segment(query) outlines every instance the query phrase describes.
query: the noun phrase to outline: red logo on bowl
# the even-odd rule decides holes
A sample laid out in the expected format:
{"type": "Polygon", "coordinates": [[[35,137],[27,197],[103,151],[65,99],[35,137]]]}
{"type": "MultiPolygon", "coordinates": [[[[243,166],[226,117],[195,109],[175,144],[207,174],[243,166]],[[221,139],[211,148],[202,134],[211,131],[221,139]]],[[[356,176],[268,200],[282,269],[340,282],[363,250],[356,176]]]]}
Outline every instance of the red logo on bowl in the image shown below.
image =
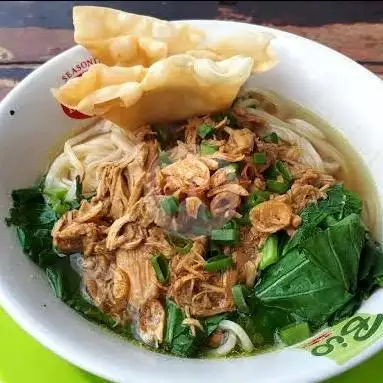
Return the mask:
{"type": "MultiPolygon", "coordinates": [[[[98,59],[90,57],[83,60],[61,75],[61,79],[66,82],[73,78],[80,77],[94,64],[99,63],[98,59]]],[[[76,110],[71,109],[61,104],[62,109],[67,116],[74,119],[87,119],[93,117],[84,114],[76,110]]]]}

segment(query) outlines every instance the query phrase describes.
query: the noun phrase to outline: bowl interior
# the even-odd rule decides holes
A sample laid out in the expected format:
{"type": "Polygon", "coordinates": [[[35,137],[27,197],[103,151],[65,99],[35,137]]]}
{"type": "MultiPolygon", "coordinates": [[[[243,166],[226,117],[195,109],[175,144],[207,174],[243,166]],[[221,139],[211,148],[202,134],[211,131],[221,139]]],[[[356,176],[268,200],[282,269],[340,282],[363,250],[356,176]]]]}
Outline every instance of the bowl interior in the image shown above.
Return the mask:
{"type": "MultiPolygon", "coordinates": [[[[231,381],[251,382],[255,373],[259,382],[280,381],[283,369],[283,380],[292,382],[319,380],[348,368],[375,352],[383,346],[383,339],[346,364],[339,366],[329,359],[312,357],[308,352],[292,348],[248,358],[224,360],[186,360],[150,352],[132,345],[80,317],[51,295],[48,284],[39,270],[23,254],[17,243],[15,233],[0,223],[0,302],[20,325],[46,346],[73,363],[96,374],[115,381],[130,381],[151,382],[154,375],[158,382],[180,381],[187,382],[209,381],[213,383],[231,381]]],[[[381,167],[383,156],[380,146],[383,141],[381,125],[383,114],[380,103],[383,98],[383,85],[379,79],[352,61],[329,49],[305,39],[279,31],[271,30],[277,36],[274,46],[280,59],[279,65],[270,71],[251,79],[250,84],[272,89],[286,97],[292,99],[313,111],[341,132],[358,152],[372,174],[380,197],[383,191],[383,174],[381,167]]],[[[34,72],[15,89],[0,105],[0,217],[6,218],[10,203],[9,193],[13,189],[30,185],[45,168],[49,158],[47,154],[49,149],[57,145],[64,134],[78,126],[89,122],[68,117],[54,100],[49,89],[63,84],[65,73],[72,73],[76,66],[91,59],[88,53],[80,47],[75,47],[53,59],[34,72]]],[[[230,22],[204,21],[191,21],[213,34],[227,34],[242,28],[271,29],[230,22]]],[[[383,299],[383,291],[379,291],[366,302],[360,311],[371,313],[379,312],[383,299]]]]}

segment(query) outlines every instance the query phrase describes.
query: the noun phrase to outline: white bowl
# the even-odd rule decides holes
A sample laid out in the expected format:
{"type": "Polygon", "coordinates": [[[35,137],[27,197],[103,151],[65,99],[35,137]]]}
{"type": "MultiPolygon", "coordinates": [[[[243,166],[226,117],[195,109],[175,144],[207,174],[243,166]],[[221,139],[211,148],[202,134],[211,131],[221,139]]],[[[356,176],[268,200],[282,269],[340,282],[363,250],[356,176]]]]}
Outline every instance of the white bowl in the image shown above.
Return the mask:
{"type": "MultiPolygon", "coordinates": [[[[121,382],[150,382],[167,383],[176,381],[185,383],[198,382],[222,383],[227,382],[302,382],[317,381],[339,373],[362,361],[383,347],[383,339],[380,339],[343,365],[338,365],[330,358],[313,356],[307,351],[292,347],[276,352],[238,359],[216,360],[187,360],[150,352],[132,345],[83,319],[64,304],[53,297],[41,271],[23,255],[14,232],[1,225],[0,233],[0,302],[9,314],[27,331],[45,346],[79,367],[111,380],[121,382]]],[[[244,28],[272,31],[277,37],[273,44],[281,61],[277,67],[253,80],[255,84],[272,89],[312,110],[341,132],[358,151],[372,173],[380,195],[383,190],[383,155],[382,146],[383,96],[383,83],[375,76],[351,60],[328,48],[303,38],[273,29],[232,22],[214,21],[187,21],[212,33],[226,34],[244,28]]],[[[10,204],[9,194],[12,189],[31,185],[44,168],[47,161],[47,151],[58,143],[65,132],[86,121],[69,118],[51,96],[49,89],[63,84],[65,73],[90,56],[81,47],[74,47],[49,61],[31,74],[14,89],[0,105],[0,214],[2,218],[7,215],[10,204]]],[[[383,291],[377,291],[362,307],[362,312],[378,313],[383,304],[383,291]]]]}

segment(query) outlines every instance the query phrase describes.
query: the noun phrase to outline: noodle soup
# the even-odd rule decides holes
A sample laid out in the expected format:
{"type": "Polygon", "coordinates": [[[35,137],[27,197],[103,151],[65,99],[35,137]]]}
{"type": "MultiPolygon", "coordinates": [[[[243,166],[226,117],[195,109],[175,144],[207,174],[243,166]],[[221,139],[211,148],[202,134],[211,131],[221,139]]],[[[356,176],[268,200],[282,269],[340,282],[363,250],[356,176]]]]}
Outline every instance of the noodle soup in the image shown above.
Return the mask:
{"type": "Polygon", "coordinates": [[[80,314],[152,350],[185,357],[212,357],[249,355],[300,342],[322,327],[352,315],[365,296],[379,286],[381,274],[377,267],[383,254],[380,246],[372,238],[377,222],[376,196],[367,172],[348,143],[317,117],[293,103],[268,90],[250,89],[241,92],[229,110],[173,123],[145,125],[133,134],[104,119],[65,141],[62,152],[53,160],[40,186],[13,191],[14,205],[8,222],[16,226],[25,252],[45,271],[55,294],[80,314]]]}

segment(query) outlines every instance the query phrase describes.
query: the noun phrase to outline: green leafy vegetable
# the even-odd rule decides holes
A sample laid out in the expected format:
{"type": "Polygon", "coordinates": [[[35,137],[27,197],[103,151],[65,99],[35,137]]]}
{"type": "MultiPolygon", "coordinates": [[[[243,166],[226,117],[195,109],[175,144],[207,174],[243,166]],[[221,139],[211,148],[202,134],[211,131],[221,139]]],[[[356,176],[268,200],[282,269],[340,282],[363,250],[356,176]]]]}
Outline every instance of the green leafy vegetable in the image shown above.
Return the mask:
{"type": "Polygon", "coordinates": [[[367,296],[377,287],[383,287],[383,250],[381,245],[377,242],[372,239],[370,234],[366,232],[366,243],[363,250],[361,254],[358,275],[358,287],[362,292],[363,296],[367,296]]]}
{"type": "Polygon", "coordinates": [[[78,274],[73,270],[70,264],[69,256],[64,258],[60,258],[54,265],[47,267],[45,271],[52,289],[56,296],[57,297],[65,301],[72,299],[74,295],[78,293],[80,282],[80,278],[78,274]]]}
{"type": "Polygon", "coordinates": [[[302,223],[284,249],[282,254],[286,254],[296,247],[300,248],[304,241],[315,233],[320,225],[325,221],[328,216],[331,216],[338,221],[353,213],[360,214],[362,209],[362,203],[358,196],[345,188],[342,184],[337,184],[328,190],[326,199],[322,199],[316,203],[309,204],[301,213],[302,223]]]}
{"type": "Polygon", "coordinates": [[[290,324],[295,322],[295,320],[288,311],[273,307],[266,307],[253,293],[247,298],[247,303],[249,307],[251,315],[238,313],[237,316],[232,319],[240,325],[246,332],[253,342],[255,344],[261,345],[270,344],[274,344],[275,340],[275,335],[278,330],[290,324]]]}
{"type": "Polygon", "coordinates": [[[42,193],[39,187],[33,187],[29,189],[19,189],[12,192],[13,207],[10,210],[10,216],[5,220],[8,226],[12,225],[15,226],[19,240],[24,252],[36,263],[41,267],[46,267],[56,262],[59,258],[52,246],[51,230],[57,218],[55,213],[46,202],[42,193]]]}
{"type": "Polygon", "coordinates": [[[227,313],[220,314],[200,320],[202,326],[205,331],[197,330],[196,336],[193,336],[189,326],[182,324],[185,316],[180,308],[175,303],[170,300],[167,300],[166,305],[166,314],[167,322],[164,341],[166,349],[173,354],[184,357],[195,357],[207,342],[208,337],[215,331],[221,321],[229,316],[227,313]]]}
{"type": "Polygon", "coordinates": [[[316,328],[325,323],[335,312],[343,307],[354,296],[355,290],[357,270],[360,254],[364,244],[364,232],[358,215],[352,214],[341,221],[323,231],[318,231],[314,236],[310,237],[301,244],[299,250],[290,251],[276,263],[270,266],[262,273],[261,278],[255,289],[256,296],[263,304],[289,311],[294,316],[309,323],[316,328]]]}
{"type": "Polygon", "coordinates": [[[199,333],[195,336],[192,335],[190,327],[182,324],[185,317],[182,311],[175,303],[170,300],[168,300],[166,304],[166,312],[167,324],[165,336],[165,340],[166,348],[172,353],[176,355],[187,357],[195,356],[201,343],[202,334],[199,333]]]}
{"type": "Polygon", "coordinates": [[[60,189],[42,190],[43,181],[40,186],[24,189],[13,190],[12,194],[13,206],[10,210],[10,216],[6,220],[7,225],[12,225],[16,226],[17,235],[24,252],[40,267],[45,270],[49,283],[55,295],[83,316],[92,321],[112,329],[117,333],[131,336],[129,326],[118,325],[113,319],[88,302],[81,296],[80,287],[80,276],[71,268],[69,256],[59,257],[52,243],[51,229],[61,213],[70,209],[77,204],[79,205],[79,201],[65,202],[67,191],[60,189]],[[55,211],[51,200],[59,200],[66,209],[55,211]]]}

